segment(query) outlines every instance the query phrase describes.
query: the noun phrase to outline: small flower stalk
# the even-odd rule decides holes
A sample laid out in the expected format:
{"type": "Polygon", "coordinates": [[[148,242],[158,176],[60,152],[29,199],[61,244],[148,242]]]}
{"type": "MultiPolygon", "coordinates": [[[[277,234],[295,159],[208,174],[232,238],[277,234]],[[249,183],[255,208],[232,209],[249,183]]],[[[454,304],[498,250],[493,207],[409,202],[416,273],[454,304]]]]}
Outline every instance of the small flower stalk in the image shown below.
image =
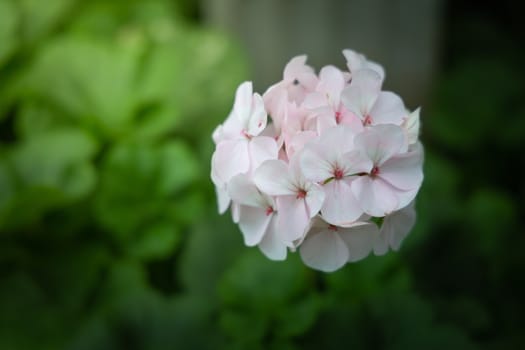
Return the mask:
{"type": "Polygon", "coordinates": [[[211,178],[216,188],[219,212],[223,214],[230,207],[234,222],[238,223],[246,246],[256,246],[271,260],[284,260],[289,252],[298,251],[304,263],[311,268],[327,272],[338,270],[347,263],[363,259],[371,253],[382,255],[391,250],[397,250],[415,223],[414,201],[423,181],[423,149],[419,139],[419,109],[407,110],[401,98],[392,92],[382,90],[385,73],[382,67],[351,50],[343,50],[348,70],[343,71],[333,66],[324,66],[317,75],[306,63],[306,55],[294,57],[285,67],[282,80],[270,87],[262,96],[252,90],[252,82],[244,82],[237,88],[233,109],[225,121],[212,133],[216,148],[212,158],[211,178]]]}

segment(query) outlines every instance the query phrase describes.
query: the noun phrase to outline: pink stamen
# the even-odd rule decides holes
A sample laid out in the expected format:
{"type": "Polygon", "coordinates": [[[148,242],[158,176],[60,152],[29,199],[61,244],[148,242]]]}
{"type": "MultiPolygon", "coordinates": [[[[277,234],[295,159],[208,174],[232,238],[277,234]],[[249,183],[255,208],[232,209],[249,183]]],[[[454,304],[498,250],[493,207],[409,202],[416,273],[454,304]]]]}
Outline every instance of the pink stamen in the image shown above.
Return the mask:
{"type": "Polygon", "coordinates": [[[379,168],[376,166],[374,166],[371,171],[370,174],[373,177],[377,176],[379,172],[379,168]]]}
{"type": "Polygon", "coordinates": [[[246,130],[242,130],[241,132],[241,136],[242,135],[248,139],[250,140],[252,137],[252,136],[248,134],[246,130]]]}
{"type": "Polygon", "coordinates": [[[297,197],[295,198],[300,199],[304,199],[306,197],[307,193],[305,190],[302,189],[297,192],[297,197]]]}
{"type": "Polygon", "coordinates": [[[366,126],[368,126],[372,124],[372,119],[370,115],[366,115],[366,116],[363,121],[363,125],[366,126]]]}
{"type": "Polygon", "coordinates": [[[336,169],[334,172],[334,178],[338,180],[342,178],[343,178],[344,174],[342,170],[340,169],[336,169]]]}
{"type": "Polygon", "coordinates": [[[274,209],[270,206],[268,207],[267,208],[265,214],[266,212],[266,216],[267,216],[271,215],[274,211],[274,209]]]}
{"type": "Polygon", "coordinates": [[[338,231],[338,230],[337,226],[330,224],[328,227],[329,230],[334,231],[338,231]]]}

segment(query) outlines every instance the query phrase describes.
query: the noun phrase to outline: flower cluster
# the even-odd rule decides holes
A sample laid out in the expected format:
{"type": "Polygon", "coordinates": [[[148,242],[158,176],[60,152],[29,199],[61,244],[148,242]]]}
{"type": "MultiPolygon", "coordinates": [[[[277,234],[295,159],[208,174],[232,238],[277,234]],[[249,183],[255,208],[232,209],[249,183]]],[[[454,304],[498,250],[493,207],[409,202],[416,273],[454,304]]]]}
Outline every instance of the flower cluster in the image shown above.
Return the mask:
{"type": "Polygon", "coordinates": [[[224,213],[231,205],[232,218],[239,226],[247,246],[257,246],[271,260],[284,260],[289,252],[298,249],[304,263],[312,268],[328,272],[336,270],[348,262],[360,260],[373,251],[377,255],[386,253],[390,248],[396,250],[415,223],[414,199],[422,183],[423,148],[418,141],[419,125],[419,110],[407,111],[401,98],[394,93],[381,90],[385,74],[381,66],[350,50],[344,50],[348,71],[343,71],[333,66],[323,66],[318,75],[306,63],[306,56],[295,57],[285,67],[282,81],[273,85],[262,95],[253,92],[251,82],[244,82],[237,88],[233,109],[224,123],[216,128],[213,134],[216,149],[212,157],[211,176],[216,188],[220,213],[224,213]]]}

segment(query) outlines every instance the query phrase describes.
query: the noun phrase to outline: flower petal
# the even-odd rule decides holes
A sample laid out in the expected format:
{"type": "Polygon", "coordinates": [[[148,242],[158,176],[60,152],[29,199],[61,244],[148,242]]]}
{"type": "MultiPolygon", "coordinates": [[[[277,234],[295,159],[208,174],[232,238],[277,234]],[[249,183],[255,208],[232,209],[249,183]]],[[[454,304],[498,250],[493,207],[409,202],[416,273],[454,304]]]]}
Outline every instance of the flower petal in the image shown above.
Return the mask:
{"type": "Polygon", "coordinates": [[[376,125],[367,129],[355,137],[355,141],[356,149],[358,149],[369,157],[376,166],[380,165],[392,156],[405,151],[407,146],[406,139],[402,128],[401,127],[389,124],[385,124],[383,125],[376,125]]]}
{"type": "Polygon", "coordinates": [[[401,98],[397,95],[391,92],[381,92],[378,97],[375,103],[370,111],[370,115],[372,119],[372,123],[377,124],[390,124],[401,125],[406,115],[406,110],[403,102],[401,98]]]}
{"type": "Polygon", "coordinates": [[[364,212],[375,217],[382,217],[396,210],[398,206],[398,200],[396,196],[396,189],[391,186],[383,180],[379,178],[372,178],[368,176],[360,176],[352,182],[351,187],[352,191],[354,194],[364,212]]]}
{"type": "Polygon", "coordinates": [[[348,262],[354,262],[362,259],[369,255],[373,248],[374,241],[379,234],[379,231],[376,224],[368,223],[363,225],[357,225],[350,228],[340,229],[340,236],[346,243],[349,253],[348,262]]]}
{"type": "Polygon", "coordinates": [[[269,205],[263,196],[259,191],[251,179],[245,174],[240,174],[233,177],[228,183],[228,193],[231,199],[237,203],[242,205],[267,209],[269,205]]]}
{"type": "Polygon", "coordinates": [[[308,180],[318,182],[323,182],[329,178],[333,177],[334,167],[330,162],[325,156],[325,154],[320,154],[315,147],[305,147],[301,153],[300,158],[300,166],[304,176],[308,180]]]}
{"type": "Polygon", "coordinates": [[[381,227],[380,234],[392,249],[397,251],[400,247],[402,242],[415,225],[416,219],[416,214],[414,204],[412,201],[408,206],[391,214],[386,216],[381,227]]]}
{"type": "Polygon", "coordinates": [[[285,243],[290,243],[301,238],[304,234],[309,224],[310,218],[308,215],[305,205],[305,201],[293,195],[294,196],[279,196],[276,200],[278,216],[278,225],[281,233],[280,235],[285,243]]]}
{"type": "Polygon", "coordinates": [[[224,214],[230,205],[231,199],[228,194],[227,190],[223,187],[216,186],[215,188],[217,197],[219,214],[224,214]]]}
{"type": "Polygon", "coordinates": [[[279,236],[279,232],[277,224],[277,218],[278,214],[274,214],[265,234],[262,239],[258,246],[262,253],[267,257],[272,260],[279,261],[285,260],[287,255],[287,246],[281,240],[279,236]]]}
{"type": "Polygon", "coordinates": [[[269,224],[273,214],[267,215],[265,209],[255,207],[245,206],[241,206],[240,209],[239,222],[239,226],[243,235],[245,244],[248,246],[254,246],[258,244],[261,240],[266,232],[269,224]]]}
{"type": "Polygon", "coordinates": [[[212,157],[212,173],[216,181],[220,181],[224,183],[228,182],[235,175],[248,172],[250,165],[250,159],[248,149],[248,140],[242,139],[230,140],[223,141],[217,145],[217,147],[212,157]]]}
{"type": "Polygon", "coordinates": [[[250,115],[252,107],[252,90],[253,92],[252,82],[246,81],[239,85],[236,91],[234,104],[233,109],[234,113],[236,117],[242,125],[246,124],[250,115]]]}
{"type": "Polygon", "coordinates": [[[309,218],[313,218],[314,216],[318,214],[322,207],[325,199],[325,193],[323,188],[319,185],[315,184],[311,184],[308,188],[306,197],[305,198],[305,202],[306,208],[309,218]]]}
{"type": "Polygon", "coordinates": [[[332,272],[342,267],[349,260],[349,253],[346,245],[337,232],[326,229],[316,233],[309,234],[299,248],[301,257],[306,266],[325,272],[332,272]]]}
{"type": "Polygon", "coordinates": [[[378,176],[397,188],[403,190],[411,190],[420,187],[423,179],[422,164],[422,155],[416,152],[409,152],[391,158],[387,160],[381,165],[378,176]]]}
{"type": "Polygon", "coordinates": [[[346,180],[333,180],[323,186],[326,195],[321,212],[324,220],[331,224],[336,225],[343,223],[351,222],[356,220],[364,213],[351,190],[350,186],[346,180]]]}
{"type": "Polygon", "coordinates": [[[341,94],[341,98],[345,107],[352,112],[362,118],[362,119],[368,115],[380,93],[382,81],[378,73],[369,69],[362,69],[364,70],[359,70],[353,73],[352,81],[350,85],[343,90],[341,94]]]}
{"type": "Polygon", "coordinates": [[[264,102],[261,96],[257,93],[254,93],[252,101],[252,108],[249,116],[247,133],[252,136],[256,136],[260,134],[265,128],[267,124],[267,113],[265,109],[264,102]]]}
{"type": "Polygon", "coordinates": [[[264,161],[273,159],[277,159],[278,153],[278,149],[277,142],[273,138],[266,136],[258,136],[252,138],[249,142],[249,150],[251,162],[251,169],[252,171],[258,168],[264,161]]]}
{"type": "Polygon", "coordinates": [[[296,189],[291,179],[287,164],[281,160],[267,160],[260,165],[255,171],[253,177],[254,182],[259,189],[266,194],[271,196],[288,195],[295,195],[296,189]]]}

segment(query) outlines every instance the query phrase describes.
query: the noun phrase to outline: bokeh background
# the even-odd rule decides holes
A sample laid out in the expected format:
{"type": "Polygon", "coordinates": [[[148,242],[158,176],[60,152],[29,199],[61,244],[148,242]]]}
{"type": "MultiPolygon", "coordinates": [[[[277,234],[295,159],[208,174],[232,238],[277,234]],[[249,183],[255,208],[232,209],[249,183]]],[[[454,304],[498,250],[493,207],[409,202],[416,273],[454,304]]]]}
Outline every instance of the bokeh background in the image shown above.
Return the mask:
{"type": "Polygon", "coordinates": [[[518,1],[504,0],[485,5],[475,0],[374,1],[136,0],[0,0],[0,349],[520,349],[525,343],[525,231],[525,178],[524,27],[518,1]],[[422,138],[426,149],[425,180],[417,201],[418,223],[398,253],[368,258],[328,275],[305,268],[295,253],[285,262],[270,262],[256,249],[243,246],[240,232],[228,216],[217,215],[213,188],[209,179],[209,164],[212,151],[211,131],[229,112],[237,84],[252,78],[259,92],[278,79],[287,60],[297,54],[307,53],[313,65],[335,64],[343,68],[342,48],[358,49],[387,68],[386,87],[401,93],[410,109],[422,105],[422,138]]]}

